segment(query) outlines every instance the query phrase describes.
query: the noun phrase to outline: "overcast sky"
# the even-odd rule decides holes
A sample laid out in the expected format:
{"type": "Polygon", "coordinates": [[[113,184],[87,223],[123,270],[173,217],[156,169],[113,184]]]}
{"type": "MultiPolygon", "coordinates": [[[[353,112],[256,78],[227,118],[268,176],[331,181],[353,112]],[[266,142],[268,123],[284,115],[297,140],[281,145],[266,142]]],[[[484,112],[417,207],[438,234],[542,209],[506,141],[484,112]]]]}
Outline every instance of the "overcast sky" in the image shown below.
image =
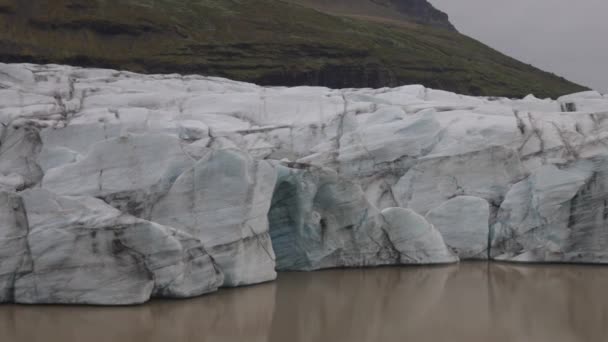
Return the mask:
{"type": "Polygon", "coordinates": [[[452,22],[459,31],[485,43],[498,50],[520,60],[608,94],[608,0],[429,0],[438,8],[449,14],[452,22]]]}

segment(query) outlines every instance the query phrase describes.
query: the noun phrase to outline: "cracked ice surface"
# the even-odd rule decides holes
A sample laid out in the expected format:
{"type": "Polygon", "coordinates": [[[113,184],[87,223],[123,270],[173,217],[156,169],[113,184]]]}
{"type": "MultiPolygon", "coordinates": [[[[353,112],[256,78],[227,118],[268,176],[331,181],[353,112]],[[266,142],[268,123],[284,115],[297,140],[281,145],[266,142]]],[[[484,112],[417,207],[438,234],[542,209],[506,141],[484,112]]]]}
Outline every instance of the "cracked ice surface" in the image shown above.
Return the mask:
{"type": "Polygon", "coordinates": [[[264,87],[212,77],[171,75],[143,75],[121,71],[50,65],[0,64],[0,302],[119,304],[141,303],[152,297],[187,297],[209,292],[223,286],[237,286],[273,280],[277,270],[311,270],[334,267],[442,263],[468,259],[494,259],[525,262],[608,262],[608,236],[605,232],[608,218],[608,96],[592,91],[551,99],[476,98],[410,85],[397,88],[335,90],[318,87],[264,87]]]}

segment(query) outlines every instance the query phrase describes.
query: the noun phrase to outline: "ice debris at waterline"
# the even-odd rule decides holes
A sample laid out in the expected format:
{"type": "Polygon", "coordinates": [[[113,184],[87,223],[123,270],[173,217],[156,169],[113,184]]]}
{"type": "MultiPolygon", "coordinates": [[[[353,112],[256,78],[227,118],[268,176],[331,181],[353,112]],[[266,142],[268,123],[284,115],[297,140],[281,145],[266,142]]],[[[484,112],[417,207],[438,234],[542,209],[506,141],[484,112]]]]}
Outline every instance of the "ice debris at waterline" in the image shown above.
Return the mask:
{"type": "Polygon", "coordinates": [[[0,65],[0,302],[35,303],[128,304],[143,303],[153,297],[190,297],[214,291],[220,287],[245,285],[274,280],[277,270],[312,270],[335,267],[447,263],[465,259],[491,259],[526,262],[608,262],[608,97],[595,92],[573,94],[554,101],[537,99],[474,98],[414,85],[391,89],[268,88],[218,78],[172,75],[149,75],[52,65],[0,65]]]}

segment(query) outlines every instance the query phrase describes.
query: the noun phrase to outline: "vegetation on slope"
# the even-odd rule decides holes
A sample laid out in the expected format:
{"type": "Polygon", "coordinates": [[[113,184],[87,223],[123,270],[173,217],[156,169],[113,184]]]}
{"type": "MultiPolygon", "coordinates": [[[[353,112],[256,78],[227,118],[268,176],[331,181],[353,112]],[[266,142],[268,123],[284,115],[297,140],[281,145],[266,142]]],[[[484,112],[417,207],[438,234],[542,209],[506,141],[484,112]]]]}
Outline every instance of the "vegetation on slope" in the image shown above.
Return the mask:
{"type": "Polygon", "coordinates": [[[456,32],[419,25],[395,25],[326,14],[303,6],[276,0],[0,0],[0,61],[11,62],[63,63],[67,64],[117,68],[139,72],[168,73],[175,72],[214,75],[266,85],[322,85],[330,87],[379,87],[418,83],[431,87],[469,94],[520,97],[529,93],[553,97],[585,89],[580,86],[505,56],[476,41],[456,32]]]}
{"type": "Polygon", "coordinates": [[[313,8],[326,13],[363,19],[371,21],[389,22],[396,24],[422,24],[454,31],[456,30],[450,21],[447,14],[437,9],[430,3],[426,0],[286,0],[286,1],[313,8]]]}

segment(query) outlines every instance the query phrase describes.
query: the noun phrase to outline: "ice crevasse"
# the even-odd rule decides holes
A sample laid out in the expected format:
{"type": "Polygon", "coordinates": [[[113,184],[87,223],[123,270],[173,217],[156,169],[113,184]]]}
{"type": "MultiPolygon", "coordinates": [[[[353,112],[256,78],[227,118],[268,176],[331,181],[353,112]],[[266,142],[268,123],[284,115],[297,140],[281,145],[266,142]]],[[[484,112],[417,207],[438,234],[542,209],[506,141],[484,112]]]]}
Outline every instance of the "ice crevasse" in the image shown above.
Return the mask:
{"type": "Polygon", "coordinates": [[[184,298],[212,292],[218,289],[274,280],[277,271],[369,266],[448,263],[471,259],[534,262],[607,263],[608,255],[608,96],[592,91],[569,95],[553,100],[529,96],[523,99],[470,97],[413,85],[396,88],[336,90],[318,87],[264,87],[212,77],[172,75],[146,75],[103,69],[89,69],[55,65],[0,64],[0,302],[98,304],[137,304],[155,297],[184,298]]]}

